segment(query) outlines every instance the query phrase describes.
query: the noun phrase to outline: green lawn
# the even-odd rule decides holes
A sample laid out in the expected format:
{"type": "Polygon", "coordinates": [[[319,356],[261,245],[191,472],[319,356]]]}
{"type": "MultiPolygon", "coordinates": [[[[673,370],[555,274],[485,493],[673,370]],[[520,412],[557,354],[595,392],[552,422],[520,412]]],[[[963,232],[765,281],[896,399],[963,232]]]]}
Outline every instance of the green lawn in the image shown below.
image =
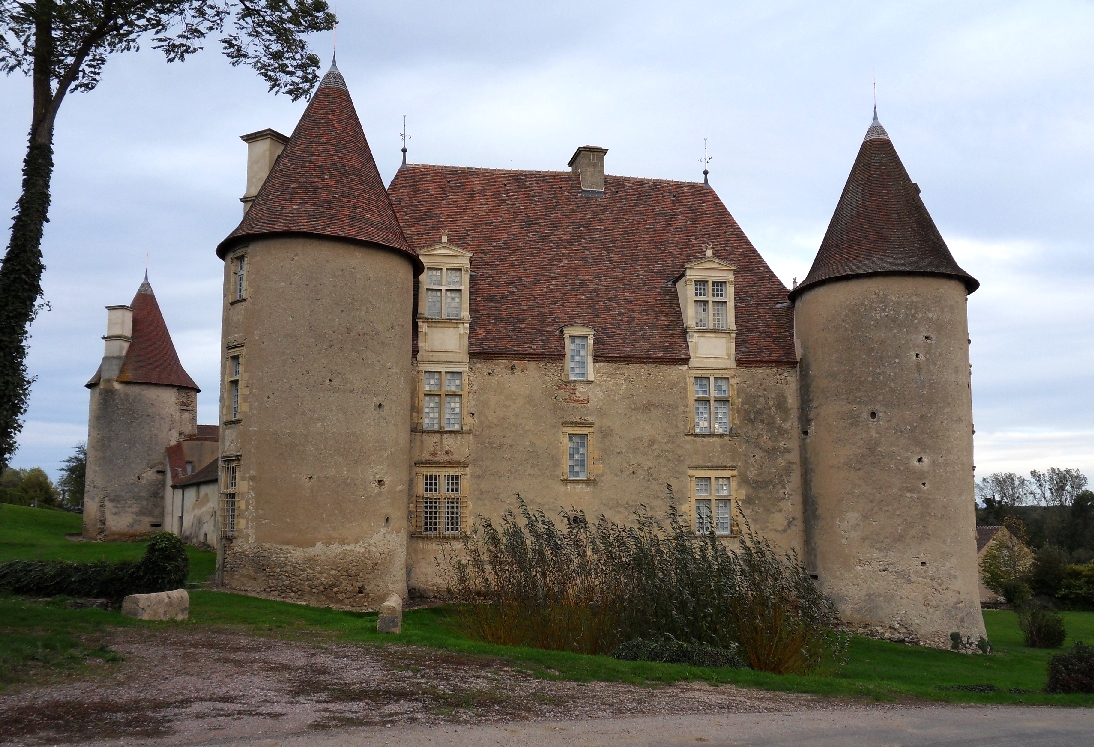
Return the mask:
{"type": "MultiPolygon", "coordinates": [[[[0,562],[17,559],[55,559],[79,562],[88,562],[102,560],[137,560],[144,554],[147,542],[74,542],[66,539],[63,535],[80,533],[82,529],[82,515],[61,511],[0,504],[0,562]]],[[[215,572],[215,552],[187,547],[190,564],[189,583],[204,583],[215,572]]]]}
{"type": "MultiPolygon", "coordinates": [[[[990,656],[967,655],[854,638],[844,667],[835,676],[777,676],[759,672],[622,661],[606,657],[482,644],[463,638],[450,628],[444,609],[409,610],[404,616],[403,633],[394,636],[375,633],[376,615],[321,609],[207,590],[191,591],[191,618],[180,623],[149,623],[132,620],[112,611],[65,609],[63,599],[41,605],[18,597],[0,596],[0,684],[24,679],[25,673],[41,667],[77,667],[88,658],[113,658],[99,643],[106,628],[120,626],[231,626],[259,635],[283,637],[305,641],[327,640],[367,644],[401,643],[434,647],[468,654],[503,658],[538,676],[584,681],[594,680],[664,683],[690,679],[777,690],[889,700],[910,698],[953,702],[1014,703],[1094,706],[1094,695],[1048,695],[1038,692],[1044,685],[1048,658],[1058,652],[1025,648],[1013,612],[985,611],[985,619],[996,653],[990,656]],[[998,690],[988,693],[948,690],[944,687],[993,684],[998,690]]],[[[3,505],[0,509],[0,561],[10,558],[58,557],[74,560],[137,557],[144,551],[142,543],[69,543],[62,534],[79,530],[79,516],[3,505]]],[[[1094,612],[1064,613],[1069,635],[1067,645],[1075,640],[1094,641],[1094,612]]],[[[196,581],[193,558],[204,559],[212,553],[193,550],[191,579],[196,581]]],[[[200,578],[213,571],[213,559],[208,557],[200,578]]]]}

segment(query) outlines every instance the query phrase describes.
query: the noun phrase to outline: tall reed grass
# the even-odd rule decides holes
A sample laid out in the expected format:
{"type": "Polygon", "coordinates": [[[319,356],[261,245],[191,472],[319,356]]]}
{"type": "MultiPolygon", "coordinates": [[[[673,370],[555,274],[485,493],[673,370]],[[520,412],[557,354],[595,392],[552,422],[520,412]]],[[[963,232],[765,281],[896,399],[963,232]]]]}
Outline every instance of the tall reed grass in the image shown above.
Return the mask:
{"type": "Polygon", "coordinates": [[[739,546],[729,549],[714,533],[698,537],[673,505],[670,486],[667,520],[662,523],[644,507],[635,513],[633,525],[618,524],[602,517],[591,523],[581,510],[562,511],[558,523],[517,496],[517,512],[507,511],[497,526],[481,516],[464,538],[461,553],[443,560],[458,627],[471,638],[494,643],[608,655],[621,643],[638,639],[674,638],[681,641],[723,647],[739,644],[741,656],[754,669],[780,673],[815,672],[840,665],[847,639],[835,631],[838,617],[834,604],[816,587],[795,553],[780,553],[742,521],[745,530],[739,546]]]}

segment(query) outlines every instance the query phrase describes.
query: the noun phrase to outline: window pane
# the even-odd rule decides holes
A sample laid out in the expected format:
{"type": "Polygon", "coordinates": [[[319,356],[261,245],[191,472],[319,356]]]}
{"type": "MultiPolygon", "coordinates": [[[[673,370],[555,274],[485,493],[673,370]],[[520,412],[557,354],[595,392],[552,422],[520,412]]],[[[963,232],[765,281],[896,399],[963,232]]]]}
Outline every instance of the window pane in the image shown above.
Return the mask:
{"type": "Polygon", "coordinates": [[[710,532],[711,528],[711,503],[709,499],[703,500],[695,500],[696,521],[695,526],[697,534],[706,534],[710,532]]]}
{"type": "Polygon", "coordinates": [[[444,530],[444,534],[460,534],[460,513],[461,503],[458,497],[449,498],[445,501],[444,530]]]}
{"type": "Polygon", "coordinates": [[[728,329],[728,315],[726,302],[713,302],[713,328],[718,329],[728,329]]]}
{"type": "Polygon", "coordinates": [[[695,400],[695,432],[705,434],[710,433],[710,404],[709,400],[695,400]]]}
{"type": "Polygon", "coordinates": [[[439,534],[440,499],[437,496],[424,498],[422,502],[422,524],[421,529],[423,534],[439,534]]]}
{"type": "Polygon", "coordinates": [[[714,402],[714,432],[717,434],[727,434],[729,431],[729,405],[728,401],[723,400],[714,402]]]}
{"type": "Polygon", "coordinates": [[[695,477],[695,492],[696,496],[709,496],[711,493],[711,477],[695,477]]]}
{"type": "Polygon", "coordinates": [[[440,430],[440,403],[441,397],[438,395],[425,395],[424,399],[423,414],[423,430],[440,430]]]}
{"type": "Polygon", "coordinates": [[[722,298],[726,298],[727,283],[724,281],[712,281],[712,297],[716,299],[722,298]]]}
{"type": "Polygon", "coordinates": [[[458,290],[445,290],[445,318],[452,319],[459,319],[462,314],[462,291],[458,290]]]}
{"type": "Polygon", "coordinates": [[[445,493],[450,494],[459,494],[460,492],[461,475],[457,474],[452,475],[445,475],[445,493]]]}
{"type": "Polygon", "coordinates": [[[569,378],[573,380],[587,380],[587,367],[588,337],[584,336],[573,336],[569,338],[570,351],[569,349],[569,378]]]}
{"type": "Polygon", "coordinates": [[[714,397],[728,398],[729,394],[728,392],[729,386],[728,387],[729,379],[725,377],[714,377],[714,397]]]}
{"type": "Polygon", "coordinates": [[[695,301],[695,326],[698,328],[706,328],[709,326],[708,315],[708,301],[695,301]]]}
{"type": "Polygon", "coordinates": [[[716,525],[715,529],[717,534],[731,534],[731,501],[727,500],[716,500],[716,525]]]}
{"type": "Polygon", "coordinates": [[[440,391],[440,372],[428,371],[424,373],[424,387],[425,391],[432,392],[440,391]]]}
{"type": "Polygon", "coordinates": [[[230,419],[234,420],[239,418],[239,384],[238,380],[229,381],[230,414],[230,419]]]}
{"type": "Polygon", "coordinates": [[[240,356],[232,356],[230,359],[230,364],[231,376],[237,378],[240,376],[240,356]]]}
{"type": "Polygon", "coordinates": [[[447,392],[458,392],[462,391],[462,372],[446,372],[445,377],[445,387],[447,392]]]}
{"type": "Polygon", "coordinates": [[[245,257],[240,257],[237,261],[236,284],[236,293],[235,297],[238,301],[244,298],[245,261],[245,257]]]}
{"type": "Polygon", "coordinates": [[[441,314],[442,292],[439,290],[427,290],[426,316],[430,318],[440,318],[441,314]]]}
{"type": "Polygon", "coordinates": [[[571,479],[587,479],[587,456],[588,438],[587,434],[568,434],[568,477],[571,479]]]}
{"type": "Polygon", "coordinates": [[[461,288],[463,284],[462,281],[462,269],[448,269],[446,275],[446,282],[448,287],[453,288],[461,288]]]}
{"type": "Polygon", "coordinates": [[[458,395],[447,395],[445,398],[445,430],[462,430],[462,425],[461,410],[462,398],[458,395]]]}
{"type": "Polygon", "coordinates": [[[434,494],[439,493],[439,475],[435,474],[425,474],[423,477],[423,493],[428,494],[434,494]]]}
{"type": "Polygon", "coordinates": [[[442,286],[442,269],[427,269],[427,285],[431,287],[438,287],[442,286]]]}
{"type": "Polygon", "coordinates": [[[226,467],[226,491],[235,491],[237,487],[237,477],[238,463],[229,463],[226,467]]]}
{"type": "Polygon", "coordinates": [[[694,396],[698,398],[701,397],[710,397],[710,379],[707,377],[696,377],[694,380],[694,396]]]}
{"type": "Polygon", "coordinates": [[[715,478],[715,495],[722,496],[730,496],[730,478],[726,477],[715,478]]]}
{"type": "Polygon", "coordinates": [[[704,280],[696,280],[693,285],[694,289],[694,298],[706,298],[708,294],[708,281],[704,280]]]}

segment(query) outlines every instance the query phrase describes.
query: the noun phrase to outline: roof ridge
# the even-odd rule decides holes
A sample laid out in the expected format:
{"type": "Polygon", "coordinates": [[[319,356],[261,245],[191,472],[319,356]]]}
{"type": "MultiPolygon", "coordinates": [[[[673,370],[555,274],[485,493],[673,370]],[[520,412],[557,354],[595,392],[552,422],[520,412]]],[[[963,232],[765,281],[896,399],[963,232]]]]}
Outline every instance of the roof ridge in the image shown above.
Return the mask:
{"type": "MultiPolygon", "coordinates": [[[[570,176],[572,172],[564,170],[524,169],[515,169],[484,167],[416,163],[412,164],[408,163],[405,168],[438,169],[521,174],[541,174],[570,176]]],[[[688,185],[707,188],[705,184],[697,181],[677,180],[664,178],[632,176],[606,173],[604,178],[646,182],[652,182],[688,185]]]]}

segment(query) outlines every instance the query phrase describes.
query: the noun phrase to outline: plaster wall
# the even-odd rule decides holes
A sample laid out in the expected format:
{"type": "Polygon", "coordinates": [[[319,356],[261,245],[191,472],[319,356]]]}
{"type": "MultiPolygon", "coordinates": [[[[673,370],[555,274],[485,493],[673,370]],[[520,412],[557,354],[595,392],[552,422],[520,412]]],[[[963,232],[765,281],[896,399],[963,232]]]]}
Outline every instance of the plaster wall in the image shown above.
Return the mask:
{"type": "Polygon", "coordinates": [[[843,619],[853,624],[877,627],[908,639],[946,646],[953,630],[975,638],[985,632],[979,603],[975,534],[971,383],[965,288],[961,282],[939,276],[893,276],[850,278],[806,290],[796,301],[796,334],[800,357],[805,511],[808,540],[808,565],[839,607],[843,619]]]}
{"type": "Polygon", "coordinates": [[[170,522],[164,525],[165,529],[179,535],[189,545],[211,547],[216,544],[217,533],[217,518],[218,484],[214,481],[171,488],[168,503],[170,522]]]}
{"type": "Polygon", "coordinates": [[[391,591],[406,597],[406,504],[408,489],[412,385],[411,325],[414,272],[410,259],[380,247],[309,237],[282,237],[257,240],[226,255],[222,356],[241,356],[239,419],[232,421],[222,389],[221,459],[239,459],[235,533],[222,544],[223,582],[227,587],[298,601],[358,608],[377,607],[391,591]],[[245,300],[233,301],[233,260],[246,252],[245,300]]]}
{"type": "MultiPolygon", "coordinates": [[[[496,522],[519,493],[531,507],[555,516],[561,508],[582,508],[590,517],[605,516],[619,522],[633,523],[633,513],[643,504],[655,515],[663,518],[669,505],[665,485],[672,485],[676,505],[691,519],[688,468],[736,467],[735,495],[752,526],[782,548],[804,551],[799,462],[797,383],[795,368],[739,368],[734,370],[735,394],[732,403],[732,433],[728,435],[690,435],[690,371],[686,366],[596,362],[593,382],[565,381],[562,361],[470,360],[464,433],[415,432],[412,439],[414,468],[450,465],[466,466],[467,517],[485,516],[496,522]],[[565,481],[565,424],[592,424],[590,481],[565,481]]],[[[459,541],[412,535],[408,560],[408,581],[414,593],[428,596],[445,588],[438,564],[442,551],[459,551],[459,541]]],[[[408,519],[415,508],[410,500],[408,519]]]]}
{"type": "Polygon", "coordinates": [[[180,440],[195,435],[197,430],[195,392],[170,386],[119,382],[113,379],[104,379],[90,389],[90,401],[86,483],[84,500],[83,535],[88,539],[115,540],[131,538],[162,530],[164,517],[164,450],[180,440]]]}

